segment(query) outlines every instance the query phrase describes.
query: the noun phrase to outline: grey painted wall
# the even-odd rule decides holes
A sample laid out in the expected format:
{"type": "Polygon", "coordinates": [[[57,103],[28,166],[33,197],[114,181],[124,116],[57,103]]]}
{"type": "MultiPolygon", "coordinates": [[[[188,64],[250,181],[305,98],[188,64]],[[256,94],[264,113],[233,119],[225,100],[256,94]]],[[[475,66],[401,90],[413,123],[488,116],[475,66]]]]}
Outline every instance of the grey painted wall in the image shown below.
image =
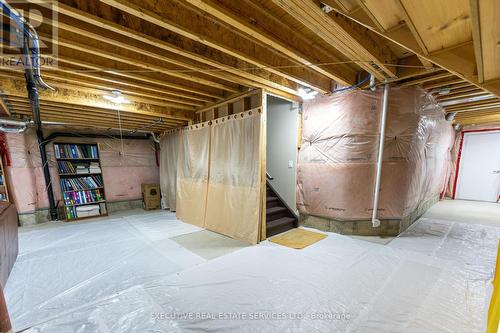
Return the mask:
{"type": "Polygon", "coordinates": [[[296,193],[295,195],[296,183],[297,147],[298,115],[298,103],[294,108],[293,103],[273,96],[267,96],[267,152],[266,161],[268,173],[275,179],[269,182],[278,192],[281,197],[285,200],[289,207],[296,210],[296,193]]]}

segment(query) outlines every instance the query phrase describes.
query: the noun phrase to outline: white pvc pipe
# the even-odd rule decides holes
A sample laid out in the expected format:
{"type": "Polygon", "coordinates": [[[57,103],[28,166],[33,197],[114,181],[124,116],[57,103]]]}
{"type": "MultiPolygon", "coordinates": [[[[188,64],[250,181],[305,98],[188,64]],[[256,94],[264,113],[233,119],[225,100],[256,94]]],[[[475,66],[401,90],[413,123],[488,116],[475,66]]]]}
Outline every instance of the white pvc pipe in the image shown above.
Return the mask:
{"type": "Polygon", "coordinates": [[[373,228],[380,227],[380,221],[377,217],[378,213],[379,199],[381,180],[382,170],[382,165],[384,149],[385,139],[386,125],[388,106],[389,84],[385,83],[384,87],[383,104],[382,111],[380,127],[380,134],[378,151],[377,166],[375,184],[374,197],[373,204],[372,221],[373,228]]]}

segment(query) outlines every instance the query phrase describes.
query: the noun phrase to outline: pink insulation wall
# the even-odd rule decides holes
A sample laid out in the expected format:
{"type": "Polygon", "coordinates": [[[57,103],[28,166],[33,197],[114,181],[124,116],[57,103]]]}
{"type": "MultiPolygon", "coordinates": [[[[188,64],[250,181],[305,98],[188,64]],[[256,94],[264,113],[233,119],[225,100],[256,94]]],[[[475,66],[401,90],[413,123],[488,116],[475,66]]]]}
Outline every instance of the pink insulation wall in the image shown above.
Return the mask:
{"type": "MultiPolygon", "coordinates": [[[[304,103],[303,114],[303,143],[299,153],[297,197],[297,205],[301,213],[342,220],[365,220],[371,218],[373,207],[373,197],[382,100],[382,92],[356,91],[321,97],[304,103]]],[[[443,112],[431,97],[418,88],[391,89],[389,100],[389,105],[384,152],[379,211],[379,218],[401,218],[407,216],[424,202],[443,191],[447,183],[451,166],[450,150],[454,139],[454,132],[450,122],[445,121],[443,112]]]]}
{"type": "MultiPolygon", "coordinates": [[[[141,183],[159,183],[159,170],[157,166],[153,141],[143,140],[123,140],[123,147],[121,141],[117,139],[98,139],[81,137],[83,138],[57,138],[55,142],[82,143],[99,143],[103,177],[108,202],[141,199],[141,183]]],[[[45,209],[49,207],[36,133],[31,129],[21,134],[7,134],[7,146],[12,164],[7,169],[10,185],[10,191],[19,213],[29,213],[39,209],[45,209]]],[[[48,143],[47,150],[55,197],[57,201],[62,200],[56,163],[53,151],[53,143],[48,143]]]]}

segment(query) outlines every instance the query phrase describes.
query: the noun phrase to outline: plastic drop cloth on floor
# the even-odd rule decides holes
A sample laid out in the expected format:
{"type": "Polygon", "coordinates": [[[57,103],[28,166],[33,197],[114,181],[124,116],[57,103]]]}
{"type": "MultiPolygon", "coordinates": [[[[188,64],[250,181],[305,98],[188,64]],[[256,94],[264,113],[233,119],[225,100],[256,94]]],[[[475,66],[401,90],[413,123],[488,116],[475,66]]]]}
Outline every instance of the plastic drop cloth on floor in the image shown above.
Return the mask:
{"type": "Polygon", "coordinates": [[[71,245],[72,233],[68,231],[67,235],[32,235],[30,241],[38,239],[39,245],[30,249],[24,247],[27,239],[21,238],[23,253],[7,288],[7,297],[16,329],[32,326],[27,332],[100,332],[300,332],[484,332],[488,289],[494,270],[500,227],[467,224],[423,218],[386,246],[329,233],[327,238],[303,250],[294,250],[268,242],[245,248],[222,257],[196,265],[193,257],[178,248],[173,249],[166,238],[155,242],[151,240],[156,227],[170,230],[166,223],[154,226],[143,220],[140,225],[133,224],[134,216],[126,220],[135,228],[103,233],[103,229],[121,224],[114,221],[88,232],[94,236],[94,243],[88,244],[87,249],[96,248],[94,254],[87,256],[88,250],[71,245]],[[146,237],[141,249],[130,230],[138,230],[146,237]],[[48,244],[60,237],[64,238],[56,251],[48,249],[48,244]],[[168,258],[152,254],[154,246],[164,247],[163,254],[169,253],[168,258]],[[34,265],[39,257],[42,261],[36,266],[25,266],[29,259],[34,265]],[[28,286],[22,277],[35,275],[28,286]],[[92,278],[74,278],[88,271],[92,278]],[[138,263],[130,259],[129,253],[135,251],[138,263]],[[112,237],[101,249],[102,238],[112,237]],[[114,271],[104,266],[122,267],[114,271]],[[58,264],[57,256],[67,259],[58,264]],[[71,287],[68,280],[78,283],[71,287]],[[113,264],[103,258],[113,258],[113,264]]]}
{"type": "Polygon", "coordinates": [[[196,231],[202,229],[178,221],[173,213],[158,212],[108,219],[102,221],[40,229],[19,233],[20,253],[7,284],[5,294],[15,331],[27,328],[34,324],[55,318],[79,308],[119,295],[123,291],[205,261],[202,258],[183,248],[169,238],[196,231]]]}

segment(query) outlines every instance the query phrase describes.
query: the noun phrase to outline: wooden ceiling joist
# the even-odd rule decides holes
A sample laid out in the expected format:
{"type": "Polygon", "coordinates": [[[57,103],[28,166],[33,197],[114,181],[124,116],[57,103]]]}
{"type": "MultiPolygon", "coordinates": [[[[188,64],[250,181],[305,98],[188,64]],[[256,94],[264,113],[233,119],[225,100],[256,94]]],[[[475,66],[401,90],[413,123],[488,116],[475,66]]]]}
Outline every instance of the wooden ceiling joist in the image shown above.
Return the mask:
{"type": "Polygon", "coordinates": [[[274,36],[286,36],[294,33],[288,26],[281,24],[279,20],[273,21],[273,35],[265,32],[261,25],[261,21],[269,22],[272,18],[272,16],[265,17],[266,12],[261,10],[257,4],[254,4],[250,1],[244,1],[244,6],[241,2],[237,4],[239,13],[230,12],[227,7],[233,1],[229,1],[224,2],[225,8],[213,1],[209,0],[186,0],[186,2],[197,8],[201,11],[205,12],[213,16],[219,20],[241,31],[262,43],[277,50],[296,62],[311,68],[324,75],[344,85],[350,85],[355,83],[355,71],[339,64],[343,61],[337,57],[322,58],[310,59],[298,50],[306,51],[305,48],[314,48],[314,45],[309,45],[306,40],[301,40],[298,35],[294,40],[297,42],[290,46],[285,43],[274,36]],[[326,66],[316,65],[316,63],[340,62],[332,69],[328,70],[326,66]]]}
{"type": "Polygon", "coordinates": [[[320,36],[324,40],[337,49],[350,59],[357,60],[359,66],[375,76],[380,80],[384,80],[386,76],[391,77],[396,77],[396,71],[394,67],[387,66],[386,64],[394,64],[396,60],[387,48],[377,44],[372,40],[368,38],[367,34],[363,34],[341,17],[328,17],[315,2],[309,1],[293,0],[287,1],[273,0],[274,3],[284,9],[297,20],[306,26],[320,36]],[[375,68],[374,65],[381,69],[380,71],[375,68]]]}
{"type": "Polygon", "coordinates": [[[185,37],[228,54],[256,66],[285,77],[302,85],[310,87],[324,93],[328,93],[331,89],[330,79],[304,66],[299,66],[266,47],[256,43],[230,29],[192,11],[176,1],[159,0],[155,4],[136,0],[129,1],[121,0],[101,0],[101,2],[141,19],[185,37]]]}
{"type": "MultiPolygon", "coordinates": [[[[345,12],[341,10],[334,8],[335,11],[348,18],[355,21],[390,41],[439,66],[448,71],[486,91],[500,97],[500,83],[480,83],[477,76],[476,61],[474,54],[474,47],[472,41],[468,42],[461,42],[446,48],[438,52],[431,52],[427,54],[422,48],[408,26],[408,22],[391,31],[382,32],[377,29],[374,24],[366,21],[362,22],[345,12]]],[[[409,5],[413,6],[415,5],[405,0],[405,9],[409,5]]],[[[433,5],[446,6],[444,3],[432,2],[433,5]]],[[[496,0],[487,0],[495,4],[496,0]]],[[[459,20],[460,24],[463,25],[463,20],[459,20]]],[[[462,38],[467,36],[456,36],[462,38]]],[[[420,29],[418,33],[423,33],[420,29]]]]}
{"type": "MultiPolygon", "coordinates": [[[[83,107],[91,107],[110,110],[119,110],[125,112],[150,115],[154,116],[165,117],[187,121],[192,121],[194,113],[189,111],[177,110],[170,108],[158,107],[150,105],[145,105],[140,103],[120,104],[114,104],[108,101],[101,96],[93,95],[73,90],[63,89],[59,89],[55,92],[47,91],[40,91],[40,101],[49,101],[64,104],[71,104],[83,107]]],[[[24,87],[24,82],[12,80],[0,79],[0,84],[3,94],[7,96],[13,96],[27,98],[27,93],[24,87]]]]}
{"type": "MultiPolygon", "coordinates": [[[[262,69],[255,68],[247,69],[245,68],[256,67],[241,61],[235,62],[222,52],[214,49],[210,51],[210,58],[203,54],[203,49],[197,47],[187,39],[181,36],[171,40],[168,43],[160,38],[158,29],[151,31],[149,35],[137,31],[126,26],[125,23],[119,24],[109,19],[104,19],[73,7],[67,5],[60,1],[56,9],[61,14],[59,19],[67,22],[72,26],[83,27],[87,30],[96,31],[101,35],[140,47],[148,46],[152,51],[156,48],[163,50],[157,53],[175,55],[183,58],[180,60],[188,59],[211,67],[205,68],[205,70],[213,68],[217,70],[217,74],[223,78],[249,86],[253,83],[261,85],[261,88],[274,89],[279,96],[279,91],[285,91],[296,94],[297,87],[291,82],[280,76],[262,69]],[[171,44],[175,42],[179,45],[171,44]],[[158,37],[154,37],[155,33],[158,37]]],[[[37,0],[26,0],[35,4],[37,0]]]]}
{"type": "MultiPolygon", "coordinates": [[[[55,111],[59,113],[59,115],[66,115],[77,114],[89,116],[97,116],[105,118],[109,117],[115,119],[119,111],[92,109],[84,109],[68,106],[52,103],[41,103],[41,112],[55,111]]],[[[182,125],[187,123],[184,121],[170,119],[163,117],[157,117],[137,115],[133,114],[121,113],[121,117],[125,119],[134,120],[140,122],[149,122],[156,121],[161,119],[163,123],[174,125],[182,125]]],[[[13,100],[13,98],[8,98],[13,108],[20,110],[31,112],[31,109],[29,103],[13,100]]]]}

